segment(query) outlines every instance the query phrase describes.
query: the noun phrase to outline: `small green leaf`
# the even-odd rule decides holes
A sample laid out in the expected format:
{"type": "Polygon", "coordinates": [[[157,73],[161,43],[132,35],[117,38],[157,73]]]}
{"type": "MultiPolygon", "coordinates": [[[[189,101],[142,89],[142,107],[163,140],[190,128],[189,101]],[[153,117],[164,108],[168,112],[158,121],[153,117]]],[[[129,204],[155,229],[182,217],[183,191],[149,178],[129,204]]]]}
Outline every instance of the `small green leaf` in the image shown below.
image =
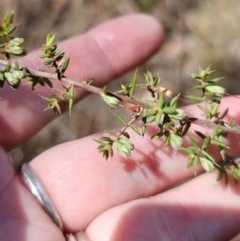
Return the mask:
{"type": "Polygon", "coordinates": [[[108,95],[105,94],[103,90],[100,94],[100,95],[102,98],[107,104],[113,108],[116,108],[118,106],[119,102],[119,101],[116,97],[108,95]]]}
{"type": "Polygon", "coordinates": [[[206,88],[208,91],[213,93],[217,95],[224,95],[225,93],[225,89],[223,87],[215,85],[211,86],[207,86],[206,88]]]}
{"type": "Polygon", "coordinates": [[[194,148],[195,147],[197,149],[201,148],[200,147],[197,141],[191,137],[190,136],[190,140],[194,148]]]}
{"type": "Polygon", "coordinates": [[[17,26],[11,26],[13,27],[9,27],[7,31],[7,34],[10,35],[12,33],[16,30],[17,26]]]}
{"type": "Polygon", "coordinates": [[[123,118],[118,115],[114,113],[114,114],[120,123],[124,125],[127,125],[127,123],[123,118]]]}
{"type": "Polygon", "coordinates": [[[212,92],[207,91],[203,94],[206,96],[213,96],[215,94],[212,92]]]}
{"type": "Polygon", "coordinates": [[[224,77],[217,77],[219,78],[215,78],[207,81],[206,82],[210,84],[214,84],[218,82],[220,81],[218,80],[220,80],[224,77]]]}
{"type": "Polygon", "coordinates": [[[195,131],[195,132],[198,136],[204,140],[206,137],[204,134],[198,131],[195,131]]]}
{"type": "Polygon", "coordinates": [[[216,116],[217,112],[218,114],[218,109],[220,105],[219,104],[215,104],[211,110],[211,116],[214,116],[212,117],[216,116]]]}
{"type": "Polygon", "coordinates": [[[14,20],[14,11],[12,11],[12,12],[7,14],[4,19],[4,21],[5,21],[10,24],[12,24],[14,20]]]}
{"type": "Polygon", "coordinates": [[[45,61],[44,62],[44,66],[49,68],[53,67],[54,63],[54,59],[50,59],[45,61]]]}
{"type": "Polygon", "coordinates": [[[220,134],[221,134],[221,130],[220,125],[216,125],[216,126],[213,131],[213,134],[217,136],[220,134]]]}
{"type": "Polygon", "coordinates": [[[53,98],[49,98],[41,96],[41,98],[50,103],[53,101],[53,98]]]}
{"type": "Polygon", "coordinates": [[[147,72],[145,76],[146,78],[147,84],[148,82],[151,86],[153,83],[153,76],[151,72],[147,70],[147,72]]]}
{"type": "Polygon", "coordinates": [[[182,140],[182,136],[181,138],[180,136],[173,133],[170,133],[170,144],[172,148],[177,149],[181,147],[183,142],[182,140]]]}
{"type": "Polygon", "coordinates": [[[191,124],[187,122],[184,126],[184,127],[181,133],[181,136],[185,136],[186,135],[188,131],[191,126],[191,124]]]}
{"type": "Polygon", "coordinates": [[[197,155],[195,155],[192,162],[193,163],[192,165],[196,170],[198,167],[199,163],[199,159],[197,155]]]}
{"type": "Polygon", "coordinates": [[[195,86],[194,85],[193,89],[201,90],[205,88],[205,86],[199,84],[195,86]]]}
{"type": "Polygon", "coordinates": [[[188,161],[187,168],[191,168],[189,167],[193,166],[193,163],[195,156],[194,154],[190,154],[188,157],[188,161]]]}
{"type": "Polygon", "coordinates": [[[204,101],[204,98],[202,97],[190,95],[186,97],[188,97],[188,98],[199,101],[204,101]]]}
{"type": "Polygon", "coordinates": [[[165,135],[164,138],[164,145],[167,146],[170,144],[170,135],[165,135]]]}
{"type": "Polygon", "coordinates": [[[70,60],[69,56],[68,58],[66,58],[63,64],[62,69],[63,74],[64,73],[68,67],[70,60]]]}
{"type": "Polygon", "coordinates": [[[215,162],[214,158],[207,152],[206,151],[202,149],[202,153],[210,160],[213,162],[215,162]]]}
{"type": "Polygon", "coordinates": [[[219,119],[223,119],[228,113],[229,108],[225,109],[225,110],[219,117],[219,119]]]}
{"type": "Polygon", "coordinates": [[[22,38],[14,38],[10,40],[8,46],[15,47],[13,46],[18,46],[19,47],[23,45],[24,43],[24,39],[22,38]]]}
{"type": "Polygon", "coordinates": [[[212,161],[211,161],[207,158],[203,157],[199,157],[199,159],[201,163],[202,166],[206,172],[212,172],[216,169],[215,168],[213,164],[212,161]]]}
{"type": "Polygon", "coordinates": [[[56,113],[57,111],[61,116],[61,110],[60,106],[57,101],[54,103],[54,105],[53,109],[56,113]]]}
{"type": "Polygon", "coordinates": [[[93,84],[95,80],[93,77],[88,83],[88,85],[93,85],[93,84]]]}
{"type": "Polygon", "coordinates": [[[142,136],[146,135],[145,134],[147,129],[146,125],[143,125],[142,128],[142,136]]]}
{"type": "Polygon", "coordinates": [[[140,131],[136,126],[132,125],[130,125],[130,127],[133,131],[139,135],[142,135],[140,131]]]}
{"type": "Polygon", "coordinates": [[[211,137],[206,137],[204,140],[203,145],[203,149],[207,148],[208,147],[211,140],[211,137]]]}
{"type": "Polygon", "coordinates": [[[205,109],[204,111],[204,115],[205,114],[207,118],[211,119],[212,118],[211,113],[209,110],[205,109]]]}
{"type": "Polygon", "coordinates": [[[211,144],[216,145],[219,147],[224,148],[229,148],[227,145],[221,142],[215,140],[211,140],[211,144]]]}
{"type": "Polygon", "coordinates": [[[135,90],[137,80],[136,73],[138,71],[136,71],[130,85],[131,87],[129,92],[129,96],[131,99],[133,95],[135,90]]]}
{"type": "Polygon", "coordinates": [[[127,138],[130,139],[130,137],[129,133],[125,131],[126,132],[122,132],[122,135],[127,138]]]}
{"type": "Polygon", "coordinates": [[[162,113],[160,110],[156,115],[155,118],[155,122],[157,126],[160,122],[161,121],[162,113]]]}
{"type": "Polygon", "coordinates": [[[177,102],[180,94],[176,96],[171,100],[171,101],[169,105],[171,107],[176,108],[177,106],[177,102]]]}
{"type": "Polygon", "coordinates": [[[202,76],[198,73],[193,73],[192,72],[191,77],[196,80],[201,80],[202,78],[202,76]]]}
{"type": "Polygon", "coordinates": [[[203,106],[199,105],[196,106],[202,111],[206,110],[205,109],[203,106]]]}
{"type": "Polygon", "coordinates": [[[68,104],[69,112],[69,116],[71,116],[71,111],[73,106],[74,100],[74,85],[71,85],[69,91],[70,96],[69,101],[69,106],[68,104]]]}
{"type": "Polygon", "coordinates": [[[172,107],[164,107],[163,110],[164,113],[167,114],[174,114],[176,112],[176,108],[172,107]]]}
{"type": "Polygon", "coordinates": [[[147,104],[149,108],[153,108],[154,104],[154,102],[150,100],[146,100],[146,104],[147,104]]]}
{"type": "Polygon", "coordinates": [[[49,54],[47,53],[45,53],[37,57],[43,59],[48,57],[49,54]]]}
{"type": "Polygon", "coordinates": [[[7,81],[9,84],[11,86],[15,88],[17,88],[20,84],[20,79],[16,76],[13,74],[15,73],[5,72],[4,75],[6,77],[7,81]]]}
{"type": "Polygon", "coordinates": [[[116,141],[116,146],[117,150],[121,155],[125,157],[129,157],[131,154],[131,152],[134,148],[134,146],[129,140],[121,138],[116,141]]]}
{"type": "MultiPolygon", "coordinates": [[[[56,55],[55,60],[55,61],[59,62],[58,61],[62,60],[65,54],[64,52],[61,52],[57,55],[56,55]]],[[[56,51],[55,53],[56,54],[56,51]]]]}
{"type": "Polygon", "coordinates": [[[232,170],[232,174],[235,181],[236,182],[238,182],[240,178],[240,171],[239,167],[234,167],[232,170]]]}
{"type": "Polygon", "coordinates": [[[170,118],[171,117],[173,119],[179,120],[183,120],[186,116],[186,112],[185,114],[184,110],[180,109],[176,109],[174,113],[175,114],[168,114],[170,118]]]}
{"type": "Polygon", "coordinates": [[[161,81],[161,77],[158,75],[156,76],[154,76],[154,80],[153,85],[156,87],[160,85],[161,81]]]}
{"type": "Polygon", "coordinates": [[[191,149],[186,147],[181,147],[180,150],[185,153],[188,154],[192,154],[195,152],[191,149]]]}
{"type": "Polygon", "coordinates": [[[134,146],[132,142],[128,139],[123,138],[119,138],[119,142],[120,142],[124,145],[130,150],[133,150],[134,148],[134,146]]]}
{"type": "Polygon", "coordinates": [[[154,135],[151,137],[151,140],[156,140],[163,136],[163,133],[158,133],[154,135]]]}
{"type": "Polygon", "coordinates": [[[47,35],[46,40],[46,44],[49,46],[53,45],[55,43],[56,39],[56,34],[51,33],[47,35]]]}
{"type": "Polygon", "coordinates": [[[4,72],[1,72],[0,70],[0,81],[4,81],[4,72]]]}
{"type": "Polygon", "coordinates": [[[99,139],[98,141],[98,139],[94,139],[94,141],[100,144],[99,148],[100,148],[106,145],[107,144],[103,141],[99,139]]]}
{"type": "Polygon", "coordinates": [[[107,130],[108,133],[113,136],[116,136],[117,132],[116,134],[116,131],[112,130],[107,130]]]}
{"type": "Polygon", "coordinates": [[[151,123],[155,121],[156,116],[148,116],[147,121],[147,123],[151,123]]]}
{"type": "Polygon", "coordinates": [[[5,70],[5,72],[10,72],[11,68],[11,63],[10,62],[6,65],[5,70]]]}
{"type": "Polygon", "coordinates": [[[162,109],[165,105],[165,97],[163,93],[159,93],[159,98],[157,102],[158,109],[162,109]]]}
{"type": "Polygon", "coordinates": [[[108,143],[112,143],[114,141],[109,137],[104,136],[99,139],[108,143]]]}

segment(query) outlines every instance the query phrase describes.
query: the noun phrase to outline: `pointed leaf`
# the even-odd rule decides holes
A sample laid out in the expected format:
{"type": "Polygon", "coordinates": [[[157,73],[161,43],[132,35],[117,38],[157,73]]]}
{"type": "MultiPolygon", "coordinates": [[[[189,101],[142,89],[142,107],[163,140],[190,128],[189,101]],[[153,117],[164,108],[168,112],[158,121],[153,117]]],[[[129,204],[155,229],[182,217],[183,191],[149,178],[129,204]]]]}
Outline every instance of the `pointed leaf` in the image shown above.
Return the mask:
{"type": "Polygon", "coordinates": [[[225,89],[223,87],[215,85],[211,86],[207,86],[206,88],[208,91],[213,93],[217,95],[224,95],[225,93],[225,89]]]}
{"type": "Polygon", "coordinates": [[[199,101],[204,101],[204,98],[202,97],[190,95],[186,97],[188,97],[188,98],[199,101]]]}
{"type": "Polygon", "coordinates": [[[136,74],[137,71],[136,71],[130,85],[131,87],[129,92],[129,96],[131,99],[133,95],[135,90],[136,84],[137,79],[136,74]]]}
{"type": "Polygon", "coordinates": [[[203,157],[199,157],[199,159],[201,163],[202,166],[206,172],[212,172],[216,169],[215,168],[213,164],[212,161],[211,161],[207,158],[203,157]]]}
{"type": "Polygon", "coordinates": [[[123,118],[118,115],[114,113],[114,114],[117,118],[120,123],[124,125],[128,124],[127,123],[123,118]]]}
{"type": "Polygon", "coordinates": [[[180,136],[173,133],[171,133],[170,136],[170,144],[172,148],[177,149],[181,147],[183,142],[181,137],[180,136]]]}
{"type": "Polygon", "coordinates": [[[71,111],[73,106],[74,100],[74,85],[71,85],[69,91],[69,93],[71,97],[69,99],[69,106],[68,104],[69,112],[69,116],[71,116],[71,111]]]}
{"type": "Polygon", "coordinates": [[[204,134],[198,131],[195,131],[196,134],[204,140],[206,137],[204,134]]]}
{"type": "Polygon", "coordinates": [[[130,127],[133,131],[139,135],[142,135],[140,131],[136,126],[132,125],[130,125],[130,127]]]}

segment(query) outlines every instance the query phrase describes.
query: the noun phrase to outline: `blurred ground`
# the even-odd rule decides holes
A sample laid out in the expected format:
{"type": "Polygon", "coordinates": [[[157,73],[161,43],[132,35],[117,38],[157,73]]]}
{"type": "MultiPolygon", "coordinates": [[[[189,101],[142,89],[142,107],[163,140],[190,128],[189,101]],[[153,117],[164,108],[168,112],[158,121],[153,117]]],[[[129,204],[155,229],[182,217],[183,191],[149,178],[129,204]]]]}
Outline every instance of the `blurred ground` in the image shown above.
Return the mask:
{"type": "MultiPolygon", "coordinates": [[[[240,30],[239,26],[240,18],[240,2],[236,0],[198,0],[194,1],[188,0],[120,0],[116,1],[111,0],[0,0],[0,14],[1,20],[6,11],[15,10],[17,20],[20,24],[17,35],[25,38],[27,49],[39,48],[47,33],[56,32],[60,40],[86,31],[99,23],[112,18],[126,14],[140,12],[151,14],[161,21],[165,28],[166,34],[166,42],[162,49],[147,63],[140,67],[138,73],[138,81],[143,81],[142,73],[146,70],[146,67],[154,73],[160,72],[165,86],[175,93],[189,94],[186,90],[191,87],[192,83],[187,73],[197,71],[199,67],[205,68],[209,65],[217,71],[217,75],[225,77],[222,83],[230,94],[239,94],[240,60],[240,30]]],[[[65,116],[52,122],[26,144],[10,153],[14,163],[30,160],[43,151],[57,144],[85,136],[98,131],[112,128],[118,124],[114,122],[108,107],[99,101],[97,96],[91,95],[75,106],[72,118],[65,116]],[[96,103],[95,108],[87,108],[90,101],[96,103]],[[101,109],[101,114],[97,110],[101,109]]],[[[134,70],[112,83],[110,89],[119,88],[120,83],[124,83],[133,77],[134,70]]]]}

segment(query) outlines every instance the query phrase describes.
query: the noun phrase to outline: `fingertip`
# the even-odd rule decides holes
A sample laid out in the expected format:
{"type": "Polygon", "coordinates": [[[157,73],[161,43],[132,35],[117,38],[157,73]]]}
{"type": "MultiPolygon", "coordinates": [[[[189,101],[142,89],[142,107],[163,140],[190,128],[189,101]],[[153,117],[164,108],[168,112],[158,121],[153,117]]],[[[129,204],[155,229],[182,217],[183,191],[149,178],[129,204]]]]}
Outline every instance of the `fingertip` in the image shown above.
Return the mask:
{"type": "Polygon", "coordinates": [[[106,53],[107,60],[112,66],[117,74],[119,74],[142,63],[155,53],[161,46],[163,42],[164,38],[164,32],[162,26],[157,19],[149,15],[143,14],[134,14],[130,15],[126,15],[107,22],[102,24],[91,30],[88,34],[93,38],[101,50],[102,52],[106,53]]]}

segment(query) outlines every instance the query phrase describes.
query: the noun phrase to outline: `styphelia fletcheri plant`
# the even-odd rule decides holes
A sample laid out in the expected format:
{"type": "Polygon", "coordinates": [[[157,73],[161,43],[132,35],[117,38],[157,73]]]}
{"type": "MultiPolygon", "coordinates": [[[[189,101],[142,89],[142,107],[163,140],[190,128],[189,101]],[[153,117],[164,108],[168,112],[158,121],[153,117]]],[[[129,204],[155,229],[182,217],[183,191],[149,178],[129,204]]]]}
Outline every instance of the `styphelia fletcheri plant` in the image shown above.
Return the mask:
{"type": "Polygon", "coordinates": [[[107,87],[99,88],[93,85],[94,79],[81,81],[77,81],[70,79],[65,76],[65,72],[68,67],[70,61],[70,57],[66,57],[65,52],[59,50],[56,41],[56,35],[52,33],[47,35],[46,39],[46,43],[42,45],[42,54],[39,56],[43,61],[44,66],[49,68],[49,72],[34,69],[26,67],[19,66],[18,61],[12,61],[11,56],[24,56],[28,53],[24,48],[24,39],[12,36],[17,27],[14,23],[14,14],[13,12],[6,15],[0,26],[0,52],[4,57],[0,62],[0,86],[1,88],[6,84],[17,90],[21,85],[22,79],[31,85],[33,91],[38,85],[47,86],[53,89],[55,93],[50,96],[41,96],[47,103],[46,110],[51,109],[58,114],[61,114],[61,106],[65,105],[68,108],[70,116],[74,101],[74,92],[75,88],[81,88],[99,95],[105,103],[109,105],[113,113],[117,119],[123,126],[120,131],[111,130],[107,131],[106,135],[94,141],[98,142],[98,150],[106,160],[110,158],[114,155],[114,146],[118,153],[125,157],[130,157],[134,147],[134,143],[132,143],[128,130],[131,129],[139,135],[144,137],[149,125],[155,125],[156,132],[151,137],[152,142],[161,139],[164,145],[186,153],[187,167],[192,167],[196,169],[200,164],[208,172],[218,171],[219,180],[224,177],[227,182],[227,172],[231,172],[236,183],[240,178],[240,169],[238,164],[226,153],[226,149],[230,148],[225,143],[225,139],[230,135],[240,135],[240,129],[237,128],[233,120],[227,123],[224,119],[228,112],[228,108],[221,113],[219,109],[222,99],[225,95],[225,89],[218,85],[221,78],[211,78],[212,71],[209,67],[196,73],[190,74],[196,84],[193,88],[199,91],[199,95],[191,95],[186,97],[199,102],[198,108],[202,111],[204,118],[200,119],[187,115],[183,110],[178,108],[178,102],[180,98],[180,94],[173,97],[171,91],[165,88],[161,84],[161,77],[158,75],[154,75],[148,70],[145,75],[146,82],[143,84],[137,84],[137,76],[136,72],[130,83],[121,86],[121,89],[115,92],[109,91],[107,87]],[[211,130],[207,136],[196,130],[195,132],[200,138],[195,138],[189,135],[189,129],[193,124],[202,126],[211,130]],[[141,88],[151,93],[151,99],[145,101],[141,101],[134,98],[134,93],[136,88],[141,88]],[[114,108],[127,108],[132,113],[128,122],[114,112],[114,108]],[[209,151],[211,145],[216,146],[224,161],[220,166],[209,151]],[[63,89],[54,88],[54,81],[62,81],[63,89]],[[134,124],[137,120],[142,126],[134,124]],[[191,144],[185,144],[186,141],[191,144]]]}

